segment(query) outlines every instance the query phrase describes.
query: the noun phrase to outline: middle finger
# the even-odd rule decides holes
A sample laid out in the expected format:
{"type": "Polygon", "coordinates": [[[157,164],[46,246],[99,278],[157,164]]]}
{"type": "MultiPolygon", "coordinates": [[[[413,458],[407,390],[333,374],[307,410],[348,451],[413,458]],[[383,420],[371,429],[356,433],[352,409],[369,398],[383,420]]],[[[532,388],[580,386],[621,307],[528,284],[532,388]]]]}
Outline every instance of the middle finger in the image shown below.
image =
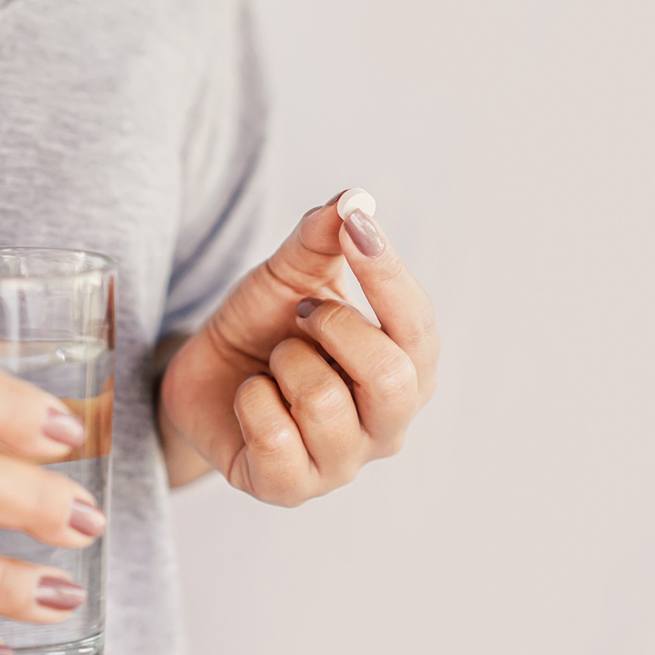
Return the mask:
{"type": "Polygon", "coordinates": [[[0,527],[26,532],[36,539],[53,546],[75,548],[85,547],[104,532],[106,520],[89,492],[73,481],[61,475],[38,466],[0,455],[0,527]]]}
{"type": "Polygon", "coordinates": [[[310,299],[303,300],[298,306],[298,317],[297,322],[301,329],[321,345],[330,356],[334,358],[354,382],[354,393],[362,423],[367,432],[381,444],[397,438],[403,431],[416,409],[418,401],[418,385],[416,369],[410,357],[381,330],[375,326],[351,305],[333,300],[310,299]]]}

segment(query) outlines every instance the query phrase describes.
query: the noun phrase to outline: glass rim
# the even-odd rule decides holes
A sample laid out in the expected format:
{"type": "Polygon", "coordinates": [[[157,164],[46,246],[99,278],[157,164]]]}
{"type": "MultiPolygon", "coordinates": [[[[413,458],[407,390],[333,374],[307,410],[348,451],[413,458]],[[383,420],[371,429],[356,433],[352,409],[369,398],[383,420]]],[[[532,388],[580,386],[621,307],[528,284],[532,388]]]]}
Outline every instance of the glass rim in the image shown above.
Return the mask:
{"type": "Polygon", "coordinates": [[[79,255],[88,256],[96,260],[91,268],[81,271],[61,272],[50,274],[10,275],[0,274],[0,284],[11,281],[74,279],[92,275],[116,273],[117,267],[116,261],[108,255],[95,251],[82,249],[33,246],[0,246],[0,256],[11,254],[26,254],[35,253],[70,255],[79,255]]]}

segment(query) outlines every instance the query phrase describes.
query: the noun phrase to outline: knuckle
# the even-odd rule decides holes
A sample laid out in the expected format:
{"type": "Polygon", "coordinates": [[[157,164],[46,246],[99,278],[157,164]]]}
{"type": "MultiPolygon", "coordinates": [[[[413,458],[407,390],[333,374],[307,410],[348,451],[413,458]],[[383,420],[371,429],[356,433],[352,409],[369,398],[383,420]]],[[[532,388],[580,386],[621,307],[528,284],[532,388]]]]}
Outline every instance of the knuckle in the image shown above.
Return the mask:
{"type": "Polygon", "coordinates": [[[274,368],[276,364],[285,360],[292,351],[294,351],[303,346],[304,342],[300,339],[296,337],[292,337],[283,340],[274,347],[272,351],[269,359],[271,367],[274,368]]]}
{"type": "Polygon", "coordinates": [[[312,420],[323,422],[327,419],[332,419],[341,415],[347,406],[344,390],[337,385],[330,383],[323,383],[307,390],[296,399],[294,410],[312,420]]]}
{"type": "Polygon", "coordinates": [[[383,399],[391,400],[407,394],[416,394],[417,386],[417,375],[416,370],[410,358],[403,353],[395,354],[391,359],[382,362],[378,369],[373,376],[373,384],[376,394],[383,399]]]}
{"type": "Polygon", "coordinates": [[[405,266],[401,258],[396,253],[388,253],[381,264],[379,273],[375,274],[380,283],[388,283],[394,281],[403,274],[405,270],[405,266]]]}
{"type": "MultiPolygon", "coordinates": [[[[21,404],[21,396],[17,391],[14,381],[10,378],[3,380],[0,384],[0,421],[3,427],[2,433],[0,439],[13,450],[21,451],[24,448],[23,439],[18,438],[18,429],[17,422],[21,413],[19,409],[21,404]]],[[[31,435],[24,435],[28,437],[31,435]]]]}
{"type": "Polygon", "coordinates": [[[262,376],[254,376],[246,379],[239,386],[235,394],[235,406],[242,408],[246,411],[251,409],[260,402],[261,392],[264,386],[268,383],[267,379],[262,376]]]}
{"type": "Polygon", "coordinates": [[[32,497],[32,503],[28,510],[30,515],[26,517],[26,531],[40,537],[51,537],[59,533],[65,526],[69,517],[72,494],[69,490],[72,483],[65,478],[54,472],[46,470],[41,470],[35,481],[35,488],[32,497]]]}
{"type": "Polygon", "coordinates": [[[347,305],[331,301],[326,301],[316,313],[316,325],[319,333],[323,334],[337,329],[351,317],[351,310],[347,305]]]}
{"type": "Polygon", "coordinates": [[[410,347],[418,347],[428,343],[431,347],[431,350],[438,352],[439,346],[436,324],[436,319],[433,313],[428,313],[427,315],[416,320],[416,322],[409,326],[403,335],[403,343],[410,347]]]}
{"type": "Polygon", "coordinates": [[[265,485],[258,495],[262,501],[281,507],[290,509],[298,507],[308,500],[310,496],[307,491],[294,474],[290,471],[280,471],[267,480],[265,485]]]}
{"type": "Polygon", "coordinates": [[[279,498],[275,503],[278,506],[287,509],[294,509],[299,507],[303,505],[308,499],[293,492],[292,493],[288,493],[281,496],[279,498]]]}
{"type": "Polygon", "coordinates": [[[6,375],[0,379],[0,425],[2,429],[0,433],[0,441],[8,451],[24,457],[31,458],[40,454],[42,437],[39,423],[45,415],[46,409],[49,401],[54,407],[55,401],[48,394],[22,380],[6,375]]]}
{"type": "Polygon", "coordinates": [[[249,435],[248,445],[253,449],[261,456],[273,456],[280,452],[290,443],[294,436],[291,428],[280,425],[272,424],[264,429],[260,429],[249,435]]]}

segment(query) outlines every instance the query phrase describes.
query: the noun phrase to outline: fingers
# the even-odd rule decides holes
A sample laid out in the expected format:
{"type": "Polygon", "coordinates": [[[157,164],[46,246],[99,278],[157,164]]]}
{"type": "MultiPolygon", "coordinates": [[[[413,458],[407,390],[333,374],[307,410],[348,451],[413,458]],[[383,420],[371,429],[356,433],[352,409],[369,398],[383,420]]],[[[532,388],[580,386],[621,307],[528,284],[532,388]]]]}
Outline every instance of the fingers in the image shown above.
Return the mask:
{"type": "Polygon", "coordinates": [[[263,501],[292,508],[315,494],[319,481],[316,468],[305,447],[299,431],[282,398],[274,381],[268,377],[262,375],[248,378],[237,390],[234,407],[241,429],[245,445],[238,453],[228,477],[231,484],[254,495],[263,501]]]}
{"type": "Polygon", "coordinates": [[[69,411],[61,401],[26,382],[22,380],[0,373],[0,453],[41,461],[48,461],[65,457],[74,447],[78,447],[84,442],[84,432],[82,424],[69,411]]]}
{"type": "MultiPolygon", "coordinates": [[[[78,484],[58,474],[26,461],[44,462],[62,459],[84,444],[84,428],[60,400],[21,380],[0,373],[0,528],[23,532],[42,542],[57,547],[80,548],[90,545],[104,530],[106,521],[91,495],[78,484]]],[[[0,615],[15,620],[39,623],[51,623],[65,620],[85,599],[85,592],[72,582],[67,574],[59,570],[0,557],[0,615]]]]}
{"type": "Polygon", "coordinates": [[[377,221],[357,209],[346,218],[339,232],[339,239],[344,254],[384,330],[411,358],[417,369],[420,387],[424,396],[431,391],[438,352],[438,342],[433,308],[427,295],[407,269],[382,231],[377,221]]]}
{"type": "MultiPolygon", "coordinates": [[[[239,421],[245,444],[235,459],[229,478],[232,484],[268,502],[290,507],[349,482],[366,460],[371,458],[370,440],[363,435],[356,407],[348,386],[312,345],[300,339],[292,338],[280,343],[271,353],[270,368],[275,379],[262,375],[250,377],[238,388],[234,409],[239,421]]],[[[390,340],[377,330],[386,341],[390,340]]]]}
{"type": "Polygon", "coordinates": [[[290,405],[290,411],[300,431],[305,446],[316,465],[326,489],[340,486],[352,480],[365,458],[365,443],[353,398],[347,385],[339,375],[317,351],[315,347],[302,339],[292,338],[282,342],[274,349],[270,361],[270,368],[284,396],[290,405]]]}
{"type": "Polygon", "coordinates": [[[106,521],[89,492],[73,481],[52,471],[5,456],[0,455],[0,528],[23,531],[40,541],[56,547],[81,548],[89,545],[104,532],[106,521]]]}
{"type": "Polygon", "coordinates": [[[0,557],[0,616],[18,621],[38,623],[53,623],[62,621],[68,618],[73,610],[80,606],[87,599],[83,589],[72,582],[65,572],[52,568],[0,557]]]}
{"type": "Polygon", "coordinates": [[[383,332],[351,306],[337,301],[309,299],[299,303],[297,323],[302,330],[321,345],[328,354],[336,360],[354,382],[355,398],[363,426],[378,443],[380,448],[396,449],[398,439],[416,410],[418,402],[418,389],[416,369],[408,355],[383,332]]]}

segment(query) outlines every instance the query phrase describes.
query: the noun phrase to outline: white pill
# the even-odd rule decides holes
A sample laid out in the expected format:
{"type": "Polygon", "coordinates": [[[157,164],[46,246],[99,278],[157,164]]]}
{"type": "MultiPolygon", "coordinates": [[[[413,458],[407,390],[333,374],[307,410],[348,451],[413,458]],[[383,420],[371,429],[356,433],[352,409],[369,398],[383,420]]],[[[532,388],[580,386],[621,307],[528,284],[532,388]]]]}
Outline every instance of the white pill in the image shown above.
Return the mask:
{"type": "Polygon", "coordinates": [[[337,213],[342,219],[346,219],[353,211],[358,210],[369,216],[374,216],[376,209],[376,202],[372,195],[362,188],[353,188],[342,194],[337,205],[337,213]]]}

